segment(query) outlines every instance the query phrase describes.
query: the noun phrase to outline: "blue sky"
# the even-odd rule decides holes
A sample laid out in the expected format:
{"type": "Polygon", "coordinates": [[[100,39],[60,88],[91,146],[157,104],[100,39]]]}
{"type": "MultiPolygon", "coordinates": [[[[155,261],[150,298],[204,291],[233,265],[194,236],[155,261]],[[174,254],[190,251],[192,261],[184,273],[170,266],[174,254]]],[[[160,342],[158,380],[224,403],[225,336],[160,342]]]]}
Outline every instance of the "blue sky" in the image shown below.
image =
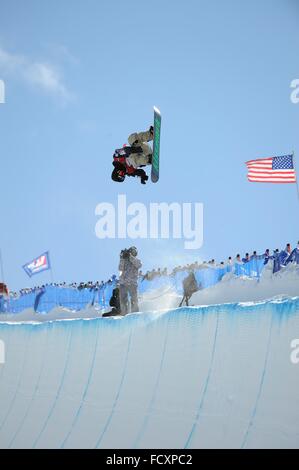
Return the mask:
{"type": "Polygon", "coordinates": [[[162,1],[112,0],[26,0],[0,0],[0,77],[6,84],[6,104],[0,105],[1,217],[0,244],[3,256],[6,282],[13,288],[46,282],[50,278],[48,272],[29,280],[21,268],[24,263],[46,250],[50,250],[54,278],[58,281],[105,279],[117,269],[119,250],[133,241],[96,239],[94,230],[96,222],[95,207],[100,202],[116,202],[118,194],[126,194],[129,202],[202,202],[204,206],[204,246],[198,251],[183,250],[183,241],[135,240],[145,269],[198,259],[215,258],[219,261],[239,252],[281,247],[288,241],[295,242],[299,239],[298,202],[295,185],[248,184],[244,162],[253,158],[299,152],[298,140],[299,106],[290,101],[290,82],[299,76],[299,3],[295,0],[254,0],[250,2],[211,0],[162,1]],[[131,132],[146,129],[151,122],[153,104],[160,107],[163,118],[161,150],[161,178],[159,184],[143,186],[133,178],[118,186],[110,180],[112,151],[123,144],[131,132]]]}

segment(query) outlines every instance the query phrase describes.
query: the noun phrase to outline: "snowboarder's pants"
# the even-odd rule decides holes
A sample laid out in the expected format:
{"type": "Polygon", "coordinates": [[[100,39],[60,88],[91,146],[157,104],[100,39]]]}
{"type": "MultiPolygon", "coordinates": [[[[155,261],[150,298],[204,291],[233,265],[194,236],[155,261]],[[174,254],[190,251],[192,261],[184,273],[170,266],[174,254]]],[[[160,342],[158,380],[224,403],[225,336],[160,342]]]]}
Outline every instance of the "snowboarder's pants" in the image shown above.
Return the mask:
{"type": "Polygon", "coordinates": [[[128,159],[131,165],[135,168],[137,168],[142,165],[148,165],[150,162],[150,158],[152,154],[152,150],[150,146],[146,142],[152,141],[153,137],[152,134],[148,131],[144,132],[136,133],[131,134],[128,138],[128,142],[132,147],[136,146],[141,147],[143,152],[142,154],[132,153],[128,159]]]}
{"type": "Polygon", "coordinates": [[[149,165],[151,161],[149,157],[151,157],[149,155],[139,154],[134,154],[134,153],[127,157],[127,164],[132,167],[136,169],[140,167],[141,166],[149,165]]]}
{"type": "Polygon", "coordinates": [[[125,315],[130,312],[129,311],[129,301],[128,296],[130,296],[131,302],[131,312],[139,312],[137,285],[135,284],[127,285],[121,284],[120,287],[120,295],[121,315],[125,315]]]}

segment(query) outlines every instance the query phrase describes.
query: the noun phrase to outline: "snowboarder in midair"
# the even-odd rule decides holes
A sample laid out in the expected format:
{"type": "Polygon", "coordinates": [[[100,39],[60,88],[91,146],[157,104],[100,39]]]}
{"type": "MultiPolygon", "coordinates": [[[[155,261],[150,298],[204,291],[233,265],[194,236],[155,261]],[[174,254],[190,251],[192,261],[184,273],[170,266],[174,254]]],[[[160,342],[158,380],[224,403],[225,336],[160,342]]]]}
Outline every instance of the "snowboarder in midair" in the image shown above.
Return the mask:
{"type": "Polygon", "coordinates": [[[140,177],[142,184],[146,184],[148,177],[145,171],[141,167],[152,164],[152,148],[146,143],[153,140],[154,129],[152,125],[148,131],[131,134],[128,138],[129,145],[125,145],[122,149],[116,149],[113,155],[113,163],[114,169],[111,176],[112,180],[118,182],[123,182],[126,176],[134,176],[140,177]]]}

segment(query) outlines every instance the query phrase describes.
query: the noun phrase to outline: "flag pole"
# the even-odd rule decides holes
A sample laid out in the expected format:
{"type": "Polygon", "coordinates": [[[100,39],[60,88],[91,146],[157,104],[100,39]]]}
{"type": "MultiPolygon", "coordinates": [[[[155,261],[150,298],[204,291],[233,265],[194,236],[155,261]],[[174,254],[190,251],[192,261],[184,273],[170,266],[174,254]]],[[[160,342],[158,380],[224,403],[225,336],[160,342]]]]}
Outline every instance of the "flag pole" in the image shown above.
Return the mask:
{"type": "Polygon", "coordinates": [[[295,171],[296,179],[296,183],[297,191],[298,201],[299,199],[299,188],[298,175],[297,177],[298,173],[298,169],[296,163],[297,163],[295,157],[295,153],[293,150],[292,154],[293,162],[295,171]]]}
{"type": "Polygon", "coordinates": [[[51,265],[50,271],[51,283],[53,284],[54,283],[54,279],[52,266],[51,265]]]}
{"type": "Polygon", "coordinates": [[[52,264],[50,260],[49,254],[48,252],[48,257],[50,265],[50,270],[51,284],[52,286],[55,290],[55,306],[57,307],[58,302],[57,301],[57,288],[58,287],[54,286],[54,278],[52,264]]]}
{"type": "MultiPolygon", "coordinates": [[[[1,278],[2,282],[4,285],[4,290],[5,288],[5,283],[4,270],[4,266],[3,261],[1,247],[0,250],[0,260],[1,274],[1,278]]],[[[8,298],[8,306],[6,312],[9,312],[10,306],[10,297],[9,295],[7,286],[6,286],[8,298]]],[[[2,313],[1,311],[0,313],[2,313]]],[[[4,291],[5,293],[5,290],[4,291]]]]}
{"type": "Polygon", "coordinates": [[[3,261],[1,247],[0,249],[0,259],[1,273],[1,277],[3,284],[5,281],[4,276],[4,272],[3,261]]]}

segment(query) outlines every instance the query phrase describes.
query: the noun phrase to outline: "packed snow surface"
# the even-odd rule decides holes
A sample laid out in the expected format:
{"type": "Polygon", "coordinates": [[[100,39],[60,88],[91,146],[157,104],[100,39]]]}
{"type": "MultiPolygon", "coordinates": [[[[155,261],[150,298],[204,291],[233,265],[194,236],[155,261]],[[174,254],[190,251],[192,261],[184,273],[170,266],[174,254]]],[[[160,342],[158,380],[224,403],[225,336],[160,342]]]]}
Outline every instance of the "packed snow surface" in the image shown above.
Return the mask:
{"type": "Polygon", "coordinates": [[[299,448],[299,365],[291,360],[293,339],[299,338],[299,312],[298,271],[293,268],[274,276],[266,270],[260,281],[244,278],[238,279],[228,275],[218,285],[196,293],[190,301],[202,306],[176,308],[181,298],[169,288],[146,293],[141,300],[142,314],[131,314],[125,317],[101,318],[102,312],[91,308],[84,310],[83,318],[74,318],[82,314],[58,309],[44,315],[28,311],[17,315],[1,316],[0,331],[0,344],[5,350],[5,358],[0,359],[0,448],[7,448],[276,448],[299,448]]]}

